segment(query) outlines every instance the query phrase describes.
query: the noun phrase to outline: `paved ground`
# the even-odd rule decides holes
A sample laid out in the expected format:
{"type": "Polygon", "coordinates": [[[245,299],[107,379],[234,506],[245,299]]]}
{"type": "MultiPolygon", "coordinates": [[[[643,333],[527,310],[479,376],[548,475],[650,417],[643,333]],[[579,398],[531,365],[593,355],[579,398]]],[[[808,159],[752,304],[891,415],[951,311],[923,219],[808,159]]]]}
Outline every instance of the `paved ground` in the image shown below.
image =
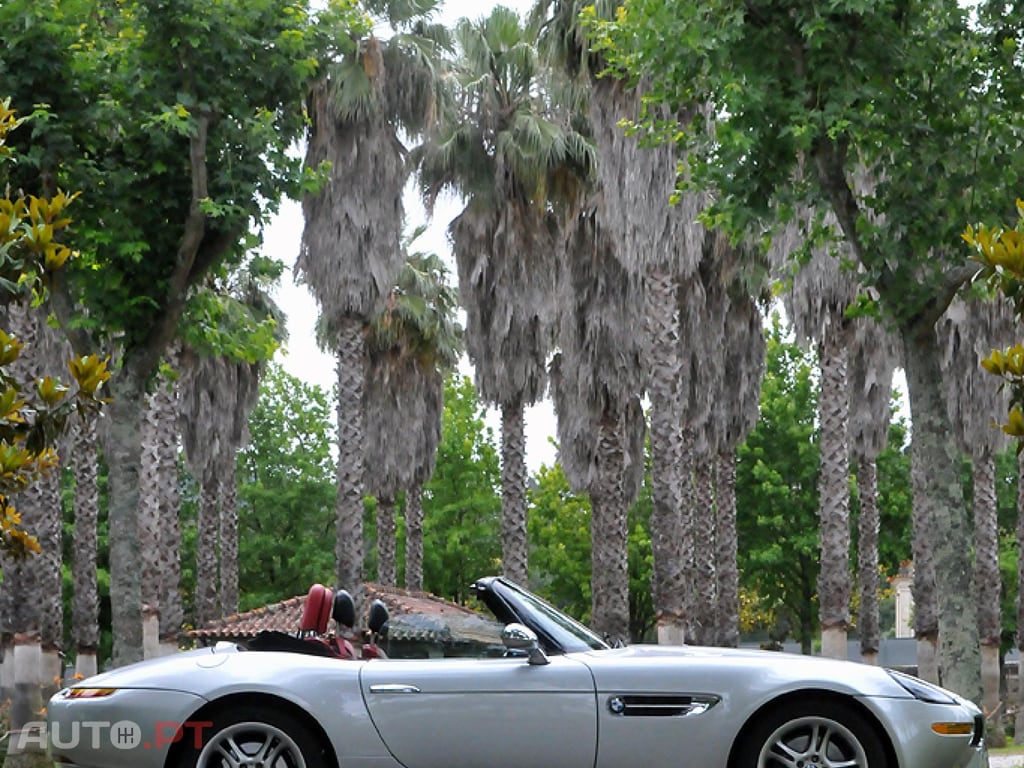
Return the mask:
{"type": "Polygon", "coordinates": [[[994,755],[989,757],[990,768],[1018,768],[1024,765],[1024,755],[994,755]]]}

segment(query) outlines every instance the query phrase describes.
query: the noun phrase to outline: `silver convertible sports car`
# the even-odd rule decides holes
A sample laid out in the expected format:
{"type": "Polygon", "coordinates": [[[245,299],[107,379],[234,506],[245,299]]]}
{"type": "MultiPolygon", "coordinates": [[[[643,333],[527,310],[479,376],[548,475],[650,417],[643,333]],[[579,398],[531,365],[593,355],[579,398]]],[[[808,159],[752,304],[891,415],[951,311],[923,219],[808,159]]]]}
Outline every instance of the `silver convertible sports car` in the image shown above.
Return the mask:
{"type": "MultiPolygon", "coordinates": [[[[263,638],[248,648],[226,643],[113,670],[56,693],[47,707],[49,748],[59,765],[93,768],[591,768],[629,766],[687,768],[977,768],[986,764],[982,713],[973,705],[949,692],[900,673],[866,665],[764,651],[654,646],[609,647],[601,638],[530,593],[501,578],[484,578],[474,585],[475,592],[500,625],[495,645],[472,657],[397,659],[370,645],[358,659],[350,646],[322,636],[330,610],[317,617],[319,632],[263,638]]],[[[387,627],[377,616],[369,622],[384,647],[387,627]]],[[[345,616],[345,606],[334,600],[335,619],[345,616]]],[[[322,610],[308,601],[307,613],[322,610]]]]}

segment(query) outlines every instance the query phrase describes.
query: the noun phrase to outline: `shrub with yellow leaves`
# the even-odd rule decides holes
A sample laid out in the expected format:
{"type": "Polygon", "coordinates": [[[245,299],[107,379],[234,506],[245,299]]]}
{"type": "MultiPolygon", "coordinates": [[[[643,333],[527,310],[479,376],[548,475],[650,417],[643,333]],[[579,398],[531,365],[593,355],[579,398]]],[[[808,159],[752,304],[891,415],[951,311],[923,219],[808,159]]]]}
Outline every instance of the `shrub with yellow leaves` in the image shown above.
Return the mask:
{"type": "MultiPolygon", "coordinates": [[[[69,418],[76,413],[84,419],[100,407],[100,388],[110,377],[106,361],[94,355],[69,361],[69,372],[76,385],[68,387],[49,375],[32,382],[19,382],[11,373],[11,367],[22,352],[22,343],[0,328],[0,550],[15,557],[26,556],[39,551],[38,542],[22,528],[21,519],[11,499],[56,466],[57,460],[52,446],[67,427],[69,418]]],[[[38,294],[45,289],[46,277],[62,267],[75,253],[60,241],[60,234],[71,222],[65,211],[78,195],[59,193],[49,199],[26,196],[0,198],[0,306],[38,294]]],[[[0,161],[11,159],[12,151],[7,144],[7,136],[24,122],[10,107],[10,99],[0,100],[0,161]]]]}

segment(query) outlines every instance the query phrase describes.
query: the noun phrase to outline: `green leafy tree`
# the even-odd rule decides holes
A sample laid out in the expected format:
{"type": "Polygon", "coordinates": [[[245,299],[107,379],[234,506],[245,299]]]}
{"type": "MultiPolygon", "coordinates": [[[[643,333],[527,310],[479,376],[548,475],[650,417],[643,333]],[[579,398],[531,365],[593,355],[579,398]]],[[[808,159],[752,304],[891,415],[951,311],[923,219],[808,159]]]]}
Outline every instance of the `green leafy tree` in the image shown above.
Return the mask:
{"type": "Polygon", "coordinates": [[[922,469],[919,499],[934,546],[940,651],[945,684],[971,699],[980,695],[979,640],[971,586],[970,548],[964,540],[969,524],[960,486],[944,481],[956,471],[956,452],[943,397],[934,324],[977,266],[969,264],[956,240],[963,223],[1004,205],[1006,186],[1019,183],[1024,150],[1019,134],[1024,96],[1017,45],[1022,23],[1016,8],[987,2],[970,9],[942,0],[903,4],[841,2],[825,12],[814,2],[780,4],[761,0],[739,6],[732,0],[692,4],[661,0],[627,0],[621,15],[596,27],[612,63],[651,83],[648,105],[710,104],[717,120],[663,123],[653,108],[640,120],[644,128],[681,143],[689,153],[685,181],[715,195],[705,219],[738,234],[760,231],[792,212],[795,203],[820,204],[834,212],[838,226],[828,235],[818,218],[811,234],[842,238],[851,249],[862,284],[872,287],[876,308],[902,336],[913,426],[913,461],[922,469]]]}
{"type": "Polygon", "coordinates": [[[500,571],[501,546],[499,536],[501,513],[499,458],[492,429],[485,425],[483,409],[474,386],[468,378],[456,375],[448,379],[445,385],[441,441],[438,447],[436,469],[423,490],[424,589],[460,603],[466,601],[469,586],[474,579],[500,571]]]}
{"type": "Polygon", "coordinates": [[[335,472],[330,450],[334,426],[330,398],[318,387],[304,383],[272,364],[260,384],[260,395],[248,420],[250,441],[238,454],[239,566],[240,610],[246,610],[305,592],[313,582],[330,583],[333,577],[334,559],[333,509],[335,492],[335,472]]]}

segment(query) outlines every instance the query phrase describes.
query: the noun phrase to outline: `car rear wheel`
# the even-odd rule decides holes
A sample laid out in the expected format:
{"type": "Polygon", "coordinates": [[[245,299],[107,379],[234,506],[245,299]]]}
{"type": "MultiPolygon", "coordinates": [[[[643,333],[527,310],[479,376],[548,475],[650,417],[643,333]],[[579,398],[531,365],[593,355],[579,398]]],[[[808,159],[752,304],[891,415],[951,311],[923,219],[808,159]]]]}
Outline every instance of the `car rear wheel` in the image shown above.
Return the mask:
{"type": "Polygon", "coordinates": [[[767,711],[742,738],[737,768],[887,768],[888,763],[884,746],[875,729],[859,711],[841,702],[826,699],[784,704],[776,711],[767,711]]]}
{"type": "Polygon", "coordinates": [[[264,708],[245,707],[235,711],[221,713],[213,718],[210,726],[201,728],[196,738],[186,729],[181,759],[176,764],[182,768],[329,768],[319,740],[307,724],[284,712],[275,712],[264,708]]]}

